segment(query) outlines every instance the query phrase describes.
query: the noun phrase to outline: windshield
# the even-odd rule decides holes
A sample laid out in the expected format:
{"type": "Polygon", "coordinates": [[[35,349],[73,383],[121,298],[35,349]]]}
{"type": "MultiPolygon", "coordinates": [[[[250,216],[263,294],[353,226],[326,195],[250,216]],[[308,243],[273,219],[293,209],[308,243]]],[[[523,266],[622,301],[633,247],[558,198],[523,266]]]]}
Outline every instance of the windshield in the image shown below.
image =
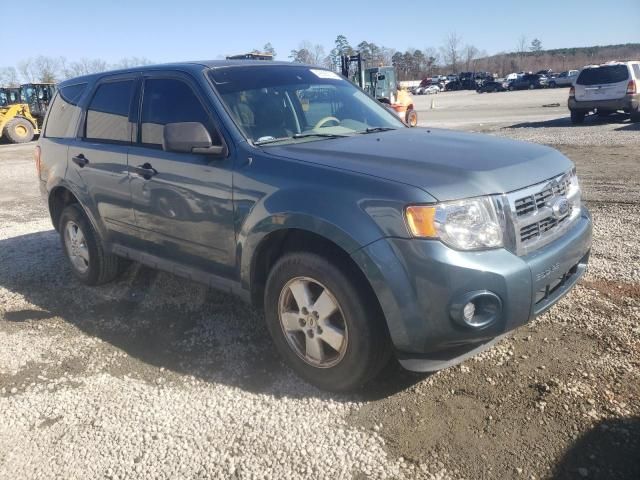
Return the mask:
{"type": "Polygon", "coordinates": [[[585,68],[580,74],[576,83],[582,85],[591,85],[617,83],[628,80],[629,74],[626,65],[611,65],[607,66],[585,68]]]}
{"type": "Polygon", "coordinates": [[[209,75],[230,113],[247,138],[257,144],[277,144],[316,140],[365,133],[372,130],[404,128],[404,124],[376,101],[334,72],[302,66],[281,66],[253,66],[212,69],[209,75]]]}

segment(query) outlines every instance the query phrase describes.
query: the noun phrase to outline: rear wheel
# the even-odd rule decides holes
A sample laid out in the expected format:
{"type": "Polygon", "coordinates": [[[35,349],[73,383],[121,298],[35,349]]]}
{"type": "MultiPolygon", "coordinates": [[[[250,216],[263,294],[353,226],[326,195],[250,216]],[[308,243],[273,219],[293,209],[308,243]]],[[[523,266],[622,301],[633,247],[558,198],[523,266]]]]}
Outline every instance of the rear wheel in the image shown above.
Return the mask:
{"type": "Polygon", "coordinates": [[[31,141],[34,136],[34,129],[32,124],[27,120],[23,118],[14,118],[8,122],[4,128],[3,135],[5,137],[12,143],[25,143],[31,141]]]}
{"type": "Polygon", "coordinates": [[[102,242],[90,223],[81,207],[77,204],[71,204],[64,209],[60,217],[59,230],[65,253],[70,262],[72,271],[81,282],[87,285],[97,285],[109,282],[117,277],[124,263],[119,257],[105,252],[102,242]]]}
{"type": "Polygon", "coordinates": [[[632,109],[631,113],[631,117],[629,118],[632,120],[630,121],[635,123],[640,122],[640,106],[638,109],[634,111],[632,109]]]}
{"type": "Polygon", "coordinates": [[[555,82],[550,82],[549,85],[550,88],[556,88],[556,86],[557,86],[555,82]]]}
{"type": "Polygon", "coordinates": [[[585,118],[586,112],[582,111],[571,111],[571,122],[574,124],[581,124],[583,123],[585,118]]]}
{"type": "Polygon", "coordinates": [[[265,314],[267,325],[278,351],[293,370],[306,381],[324,390],[337,391],[347,391],[358,389],[376,376],[390,358],[390,344],[380,309],[364,288],[355,281],[353,276],[319,255],[303,252],[285,254],[275,265],[269,275],[265,291],[265,314]]]}

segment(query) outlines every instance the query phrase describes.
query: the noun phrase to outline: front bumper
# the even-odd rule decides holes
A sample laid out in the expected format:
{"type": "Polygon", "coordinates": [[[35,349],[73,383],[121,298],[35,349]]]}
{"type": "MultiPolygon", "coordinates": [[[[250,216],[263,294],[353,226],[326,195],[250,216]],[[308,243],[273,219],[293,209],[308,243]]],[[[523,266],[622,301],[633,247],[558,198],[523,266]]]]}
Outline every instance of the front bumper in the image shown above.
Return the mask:
{"type": "Polygon", "coordinates": [[[628,112],[638,110],[640,105],[640,94],[633,95],[627,95],[624,97],[618,99],[606,100],[600,100],[578,101],[573,97],[569,97],[568,102],[568,109],[574,111],[591,111],[597,109],[612,111],[622,110],[628,112]]]}
{"type": "Polygon", "coordinates": [[[527,256],[519,257],[505,249],[499,249],[476,252],[463,252],[450,249],[439,241],[391,238],[381,239],[352,255],[367,275],[383,309],[398,359],[409,370],[424,371],[438,370],[457,363],[487,347],[497,338],[529,321],[549,308],[571,289],[585,271],[591,246],[592,224],[588,211],[584,207],[581,215],[574,225],[561,237],[527,256]],[[498,296],[501,301],[501,311],[493,322],[483,328],[473,328],[452,319],[452,306],[471,292],[488,291],[498,296]]]}

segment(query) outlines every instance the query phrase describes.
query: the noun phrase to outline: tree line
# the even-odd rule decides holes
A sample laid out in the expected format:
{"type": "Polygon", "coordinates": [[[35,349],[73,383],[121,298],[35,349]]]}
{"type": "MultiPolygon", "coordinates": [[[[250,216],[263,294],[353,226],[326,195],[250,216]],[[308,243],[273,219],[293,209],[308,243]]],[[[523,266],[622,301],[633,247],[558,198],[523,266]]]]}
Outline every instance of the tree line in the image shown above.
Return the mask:
{"type": "Polygon", "coordinates": [[[23,83],[55,83],[66,79],[88,74],[123,68],[152,64],[153,62],[143,57],[126,57],[115,63],[110,64],[103,60],[97,59],[82,58],[76,61],[69,61],[64,57],[49,57],[42,55],[20,61],[16,66],[0,67],[0,85],[7,86],[17,86],[23,83]]]}
{"type": "MultiPolygon", "coordinates": [[[[415,80],[442,74],[458,73],[462,71],[490,72],[502,76],[515,72],[551,69],[557,72],[572,69],[578,69],[590,64],[598,64],[613,60],[640,58],[640,43],[630,44],[544,50],[542,42],[539,38],[528,39],[524,34],[518,38],[512,51],[491,55],[464,40],[457,32],[450,32],[439,46],[428,46],[422,49],[409,48],[403,52],[365,40],[353,46],[345,35],[338,35],[328,52],[323,45],[305,41],[289,53],[288,59],[293,62],[324,66],[339,72],[342,55],[361,53],[364,68],[382,65],[395,65],[400,80],[415,80]]],[[[0,85],[12,86],[30,82],[54,83],[73,77],[114,69],[150,64],[150,60],[143,57],[127,57],[113,64],[97,59],[82,58],[76,61],[69,61],[63,57],[38,56],[20,61],[17,65],[0,68],[0,85]]],[[[269,41],[261,48],[252,51],[268,53],[277,58],[277,52],[269,41]]]]}

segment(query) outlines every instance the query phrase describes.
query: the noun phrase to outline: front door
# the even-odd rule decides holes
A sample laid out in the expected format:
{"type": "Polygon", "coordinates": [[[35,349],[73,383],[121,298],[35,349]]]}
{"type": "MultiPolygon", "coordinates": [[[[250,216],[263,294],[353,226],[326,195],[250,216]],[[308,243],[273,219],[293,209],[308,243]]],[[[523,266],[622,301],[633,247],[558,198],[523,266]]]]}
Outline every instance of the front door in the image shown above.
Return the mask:
{"type": "Polygon", "coordinates": [[[232,187],[232,154],[224,159],[201,154],[168,152],[162,149],[163,125],[178,122],[199,122],[207,127],[215,144],[221,141],[210,111],[206,108],[197,86],[186,77],[174,74],[149,76],[143,79],[143,95],[137,143],[129,151],[128,161],[131,178],[131,193],[136,225],[148,253],[221,276],[231,276],[235,262],[235,236],[233,220],[232,187]]]}

